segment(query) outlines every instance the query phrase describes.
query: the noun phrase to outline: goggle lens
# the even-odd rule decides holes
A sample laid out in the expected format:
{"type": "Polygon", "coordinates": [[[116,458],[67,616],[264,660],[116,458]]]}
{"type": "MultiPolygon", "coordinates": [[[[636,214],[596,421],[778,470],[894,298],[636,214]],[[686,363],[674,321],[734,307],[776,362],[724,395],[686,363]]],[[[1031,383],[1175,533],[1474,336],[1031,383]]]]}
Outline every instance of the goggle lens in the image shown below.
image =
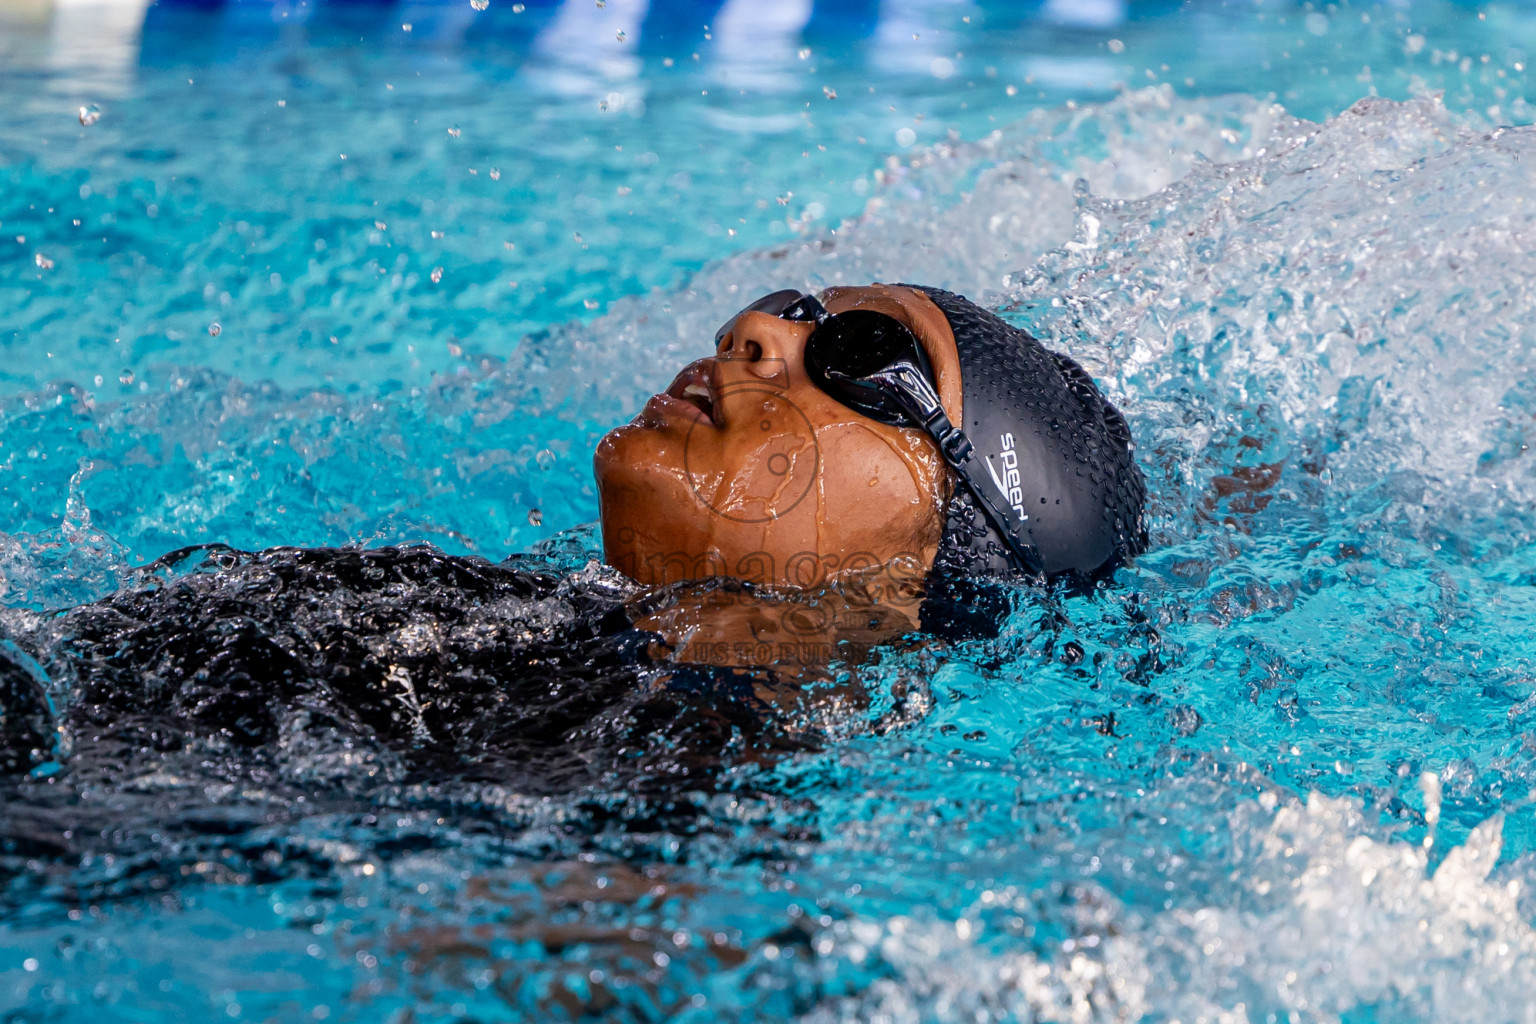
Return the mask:
{"type": "Polygon", "coordinates": [[[856,310],[830,315],[815,297],[790,288],[765,295],[740,311],[718,330],[714,340],[717,348],[744,313],[757,312],[796,322],[813,322],[818,325],[807,342],[805,358],[809,375],[821,390],[855,410],[889,425],[908,426],[906,415],[879,390],[863,379],[902,360],[913,363],[931,383],[933,376],[925,352],[909,328],[894,317],[871,310],[856,310]]]}
{"type": "Polygon", "coordinates": [[[911,363],[932,383],[932,374],[924,352],[914,335],[904,324],[887,314],[868,310],[854,310],[828,317],[820,324],[807,342],[805,360],[809,376],[822,391],[860,412],[888,425],[912,426],[904,410],[892,402],[889,395],[865,379],[900,362],[911,363]]]}

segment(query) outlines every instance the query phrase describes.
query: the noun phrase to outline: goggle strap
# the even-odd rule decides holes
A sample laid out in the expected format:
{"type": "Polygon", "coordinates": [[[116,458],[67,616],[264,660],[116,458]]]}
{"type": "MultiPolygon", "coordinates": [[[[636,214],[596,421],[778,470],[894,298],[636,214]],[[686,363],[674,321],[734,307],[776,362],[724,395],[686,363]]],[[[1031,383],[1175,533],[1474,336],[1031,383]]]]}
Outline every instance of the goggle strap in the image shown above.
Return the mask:
{"type": "Polygon", "coordinates": [[[895,364],[864,379],[876,385],[899,405],[937,444],[945,460],[971,493],[1006,544],[1021,568],[1034,575],[1043,574],[1043,562],[1035,546],[1025,541],[1015,530],[1011,522],[986,493],[980,482],[973,478],[969,464],[974,457],[974,446],[964,431],[949,420],[932,385],[909,364],[895,364]]]}
{"type": "Polygon", "coordinates": [[[974,456],[974,447],[963,430],[952,425],[942,413],[934,422],[928,426],[928,431],[937,443],[948,464],[958,470],[962,464],[970,461],[974,456]]]}

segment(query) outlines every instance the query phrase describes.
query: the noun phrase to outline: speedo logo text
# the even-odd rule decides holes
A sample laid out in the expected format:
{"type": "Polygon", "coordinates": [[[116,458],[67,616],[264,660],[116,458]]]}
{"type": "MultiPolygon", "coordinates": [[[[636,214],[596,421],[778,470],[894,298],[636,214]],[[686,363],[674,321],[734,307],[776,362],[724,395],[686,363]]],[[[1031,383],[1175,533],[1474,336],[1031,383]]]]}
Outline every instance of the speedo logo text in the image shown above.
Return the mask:
{"type": "Polygon", "coordinates": [[[986,464],[996,486],[1017,515],[1020,521],[1028,519],[1023,509],[1023,497],[1020,485],[1021,479],[1018,467],[1018,459],[1012,432],[1001,434],[1001,451],[998,458],[1002,466],[1001,474],[993,463],[992,456],[986,456],[986,464]]]}

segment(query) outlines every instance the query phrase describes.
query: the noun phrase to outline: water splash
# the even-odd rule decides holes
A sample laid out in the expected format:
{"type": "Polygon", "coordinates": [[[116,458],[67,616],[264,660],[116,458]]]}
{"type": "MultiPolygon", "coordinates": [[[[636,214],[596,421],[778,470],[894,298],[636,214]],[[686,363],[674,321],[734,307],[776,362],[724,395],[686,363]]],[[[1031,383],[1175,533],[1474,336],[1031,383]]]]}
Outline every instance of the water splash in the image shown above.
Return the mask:
{"type": "Polygon", "coordinates": [[[1182,175],[1199,151],[1240,158],[1279,115],[1268,105],[1240,99],[1175,106],[1170,92],[1153,88],[1099,108],[1043,113],[977,143],[945,145],[881,169],[862,218],[824,235],[729,259],[702,272],[678,293],[621,299],[590,324],[566,323],[526,338],[510,356],[495,355],[457,334],[455,366],[416,386],[387,383],[382,394],[356,387],[287,387],[148,360],[118,374],[119,388],[62,383],[0,401],[0,418],[17,452],[37,454],[17,460],[13,532],[34,532],[51,527],[68,467],[85,458],[94,465],[83,492],[99,523],[143,561],[187,543],[221,542],[251,549],[281,543],[399,542],[427,537],[454,550],[501,556],[597,515],[587,456],[603,432],[628,418],[685,363],[705,353],[719,323],[770,284],[812,286],[885,280],[922,280],[983,297],[1002,287],[1010,268],[1058,243],[1071,229],[1071,180],[1086,174],[1110,190],[1136,194],[1182,175]],[[548,474],[529,474],[530,463],[560,456],[548,474]],[[546,528],[527,524],[528,507],[541,508],[546,528]],[[635,351],[648,354],[638,373],[635,351]]]}
{"type": "Polygon", "coordinates": [[[1426,847],[1375,832],[1357,801],[1313,793],[1303,801],[1269,791],[1231,815],[1232,840],[1219,904],[1184,893],[1175,908],[1157,914],[1133,909],[1095,885],[1073,894],[1072,934],[1047,955],[1019,951],[1014,920],[1039,916],[1038,895],[1008,887],[984,889],[952,920],[934,920],[931,914],[840,921],[816,938],[817,966],[830,984],[843,972],[878,978],[856,994],[832,1000],[805,1016],[806,1021],[1001,1019],[1031,1021],[1115,1022],[1157,1017],[1243,1022],[1279,1019],[1341,1020],[1367,1007],[1396,1019],[1487,1021],[1489,1009],[1523,1007],[1536,975],[1536,933],[1520,900],[1525,882],[1492,877],[1502,846],[1502,815],[1485,820],[1435,866],[1426,847]]]}
{"type": "Polygon", "coordinates": [[[1165,508],[1188,507],[1245,436],[1259,441],[1266,464],[1285,464],[1282,482],[1302,487],[1304,475],[1321,482],[1337,500],[1381,486],[1384,477],[1421,495],[1399,513],[1416,518],[1425,536],[1478,505],[1494,516],[1516,516],[1531,497],[1517,422],[1531,355],[1518,327],[1522,310],[1531,308],[1536,228],[1530,156],[1536,137],[1531,130],[1463,128],[1434,98],[1403,104],[1365,100],[1325,125],[1280,124],[1260,155],[1228,163],[1203,165],[1173,186],[1137,200],[1080,197],[1075,239],[1020,275],[1008,306],[1041,334],[1086,356],[1146,424],[1141,444],[1169,469],[1165,508]],[[1196,394],[1223,396],[1222,405],[1201,407],[1196,394]]]}

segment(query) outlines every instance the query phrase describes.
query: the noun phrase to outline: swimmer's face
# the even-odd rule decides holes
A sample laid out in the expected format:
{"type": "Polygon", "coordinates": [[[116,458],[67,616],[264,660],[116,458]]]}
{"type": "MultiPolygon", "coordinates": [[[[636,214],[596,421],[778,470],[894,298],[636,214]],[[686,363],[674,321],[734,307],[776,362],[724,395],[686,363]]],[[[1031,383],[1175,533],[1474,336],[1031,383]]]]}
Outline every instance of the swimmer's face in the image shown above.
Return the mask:
{"type": "MultiPolygon", "coordinates": [[[[605,559],[630,576],[647,585],[723,574],[760,582],[813,586],[841,573],[881,566],[915,580],[930,569],[940,539],[950,477],[935,445],[919,430],[887,426],[846,407],[817,388],[806,373],[803,351],[814,326],[754,312],[740,315],[712,355],[686,366],[666,392],[651,398],[638,418],[603,437],[595,458],[605,559]]],[[[863,307],[894,316],[911,328],[928,354],[945,409],[953,422],[962,422],[959,361],[952,332],[944,315],[924,294],[910,289],[877,285],[829,290],[821,298],[832,313],[863,307]]]]}

